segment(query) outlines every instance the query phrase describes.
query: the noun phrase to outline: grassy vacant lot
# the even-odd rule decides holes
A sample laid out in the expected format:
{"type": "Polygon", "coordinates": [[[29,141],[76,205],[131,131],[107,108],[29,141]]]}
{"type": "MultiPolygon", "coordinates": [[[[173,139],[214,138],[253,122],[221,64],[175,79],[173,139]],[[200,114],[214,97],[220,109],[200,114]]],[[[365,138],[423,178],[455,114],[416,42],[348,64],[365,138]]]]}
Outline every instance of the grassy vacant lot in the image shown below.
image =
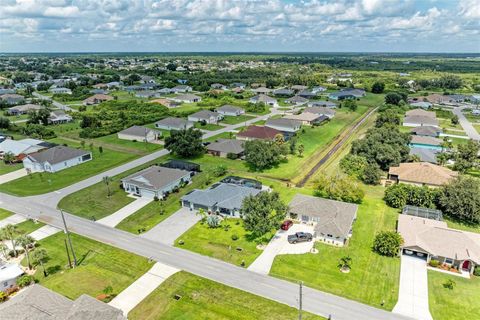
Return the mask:
{"type": "Polygon", "coordinates": [[[397,301],[400,264],[399,258],[388,258],[380,256],[372,251],[373,240],[376,233],[382,230],[394,230],[397,214],[396,210],[387,207],[382,200],[383,192],[383,187],[372,187],[367,190],[367,195],[358,210],[358,218],[353,227],[353,236],[349,244],[343,248],[339,248],[318,243],[315,247],[319,250],[319,254],[287,255],[280,255],[275,258],[270,274],[274,276],[295,282],[301,280],[308,286],[381,308],[382,300],[386,300],[383,309],[391,310],[397,301]],[[349,255],[352,259],[352,269],[350,273],[346,274],[340,272],[337,266],[340,258],[349,255]]]}
{"type": "Polygon", "coordinates": [[[44,224],[40,222],[36,222],[36,223],[32,220],[27,220],[25,221],[20,223],[16,225],[17,229],[17,232],[20,234],[29,234],[45,225],[46,224],[44,224]]]}
{"type": "Polygon", "coordinates": [[[24,167],[22,163],[6,164],[2,161],[0,163],[0,175],[1,175],[18,170],[24,167]]]}
{"type": "Polygon", "coordinates": [[[199,129],[211,131],[215,131],[223,128],[223,126],[215,124],[208,123],[203,125],[201,123],[197,122],[194,125],[194,127],[199,129]]]}
{"type": "Polygon", "coordinates": [[[462,319],[480,319],[480,304],[479,300],[480,294],[480,277],[474,277],[471,279],[466,279],[451,275],[444,274],[436,271],[428,270],[429,300],[430,310],[433,318],[437,320],[447,320],[458,318],[460,314],[462,319]],[[453,290],[444,287],[443,284],[449,279],[453,280],[456,284],[453,290]]]}
{"type": "Polygon", "coordinates": [[[13,215],[13,213],[2,208],[0,208],[0,220],[6,219],[7,218],[12,215],[13,215]]]}
{"type": "Polygon", "coordinates": [[[163,146],[158,144],[151,143],[147,143],[139,141],[136,142],[132,141],[119,139],[116,134],[112,134],[94,139],[98,142],[105,143],[104,147],[108,147],[110,145],[118,146],[118,147],[127,149],[125,151],[131,150],[133,151],[137,151],[142,154],[149,153],[163,148],[163,146]]]}
{"type": "Polygon", "coordinates": [[[220,122],[227,124],[236,124],[240,123],[245,122],[254,118],[253,116],[245,115],[241,115],[239,116],[225,116],[223,120],[220,122]]]}
{"type": "MultiPolygon", "coordinates": [[[[0,185],[0,191],[20,196],[27,196],[45,193],[57,190],[116,166],[131,160],[138,156],[134,154],[124,153],[110,150],[105,148],[101,154],[95,147],[92,151],[93,156],[93,160],[87,162],[55,173],[34,173],[7,183],[0,185]]],[[[67,144],[72,147],[79,147],[79,145],[68,141],[67,144]]],[[[55,139],[53,142],[62,143],[62,139],[55,139]]]]}
{"type": "Polygon", "coordinates": [[[64,242],[65,237],[64,233],[58,233],[43,240],[39,241],[39,246],[46,249],[50,258],[46,265],[49,275],[45,278],[41,269],[37,269],[35,276],[41,285],[45,286],[71,299],[75,299],[82,294],[87,294],[93,297],[98,296],[106,286],[111,286],[114,293],[118,294],[147,271],[151,266],[146,259],[102,243],[97,242],[72,233],[72,241],[78,261],[78,266],[73,269],[68,268],[68,261],[65,249],[64,242]]]}
{"type": "Polygon", "coordinates": [[[204,140],[204,141],[208,142],[212,142],[217,140],[220,139],[235,139],[235,134],[230,132],[224,132],[217,135],[216,135],[204,140]]]}
{"type": "MultiPolygon", "coordinates": [[[[294,308],[233,288],[184,272],[179,272],[170,277],[130,312],[128,318],[134,320],[155,320],[159,319],[166,320],[173,319],[177,320],[212,319],[239,319],[246,320],[269,319],[281,320],[293,319],[298,316],[298,311],[294,308]],[[177,293],[182,298],[178,301],[173,298],[177,293]]],[[[302,319],[324,319],[305,312],[302,319]]]]}
{"type": "Polygon", "coordinates": [[[267,235],[261,239],[254,239],[249,232],[245,231],[242,220],[238,219],[228,219],[221,222],[221,227],[215,228],[211,228],[205,223],[199,222],[175,241],[175,246],[179,247],[231,263],[240,266],[243,260],[246,268],[260,255],[262,251],[255,248],[259,242],[267,243],[273,234],[267,235]],[[237,236],[237,240],[232,239],[233,234],[237,236]],[[184,241],[183,245],[179,244],[180,240],[184,241]]]}

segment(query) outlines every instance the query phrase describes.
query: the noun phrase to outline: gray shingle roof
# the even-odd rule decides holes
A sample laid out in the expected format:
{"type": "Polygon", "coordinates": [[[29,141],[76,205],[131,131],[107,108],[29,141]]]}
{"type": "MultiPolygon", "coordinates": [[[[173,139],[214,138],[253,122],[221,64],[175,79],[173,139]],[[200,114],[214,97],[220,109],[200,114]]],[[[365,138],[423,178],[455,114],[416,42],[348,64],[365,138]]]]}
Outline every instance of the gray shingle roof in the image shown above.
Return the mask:
{"type": "Polygon", "coordinates": [[[171,183],[182,178],[189,174],[189,171],[158,166],[155,165],[128,176],[121,181],[124,182],[135,185],[141,188],[152,190],[160,190],[162,189],[171,183]]]}
{"type": "Polygon", "coordinates": [[[215,151],[219,152],[239,154],[243,152],[244,152],[244,141],[231,139],[219,139],[215,142],[213,142],[208,145],[207,148],[210,151],[215,151]]]}
{"type": "Polygon", "coordinates": [[[30,154],[28,157],[32,159],[37,162],[42,163],[47,162],[51,164],[56,164],[68,160],[85,155],[90,154],[90,152],[85,150],[77,149],[72,148],[64,146],[56,146],[49,149],[42,151],[30,154]]]}
{"type": "Polygon", "coordinates": [[[268,119],[265,124],[265,126],[273,126],[287,128],[293,129],[297,128],[301,126],[301,122],[296,120],[293,120],[282,118],[278,119],[268,119]]]}
{"type": "Polygon", "coordinates": [[[230,105],[224,105],[217,109],[217,111],[226,112],[233,112],[242,111],[243,109],[239,107],[237,107],[230,105]]]}
{"type": "Polygon", "coordinates": [[[308,107],[303,110],[303,112],[318,114],[330,116],[334,116],[336,112],[333,110],[329,108],[325,107],[308,107]]]}
{"type": "Polygon", "coordinates": [[[420,161],[425,162],[434,163],[432,164],[437,164],[437,154],[441,152],[438,150],[431,149],[427,148],[411,147],[409,153],[411,155],[415,155],[419,157],[420,161]]]}
{"type": "Polygon", "coordinates": [[[336,237],[347,237],[351,228],[357,212],[358,206],[354,204],[305,195],[297,194],[289,204],[290,212],[300,216],[305,215],[311,217],[316,217],[318,220],[315,230],[317,233],[330,234],[336,237]]]}
{"type": "Polygon", "coordinates": [[[221,115],[219,113],[208,110],[201,110],[189,116],[195,118],[208,120],[211,117],[217,117],[221,115]]]}
{"type": "Polygon", "coordinates": [[[430,136],[435,137],[439,135],[443,130],[437,127],[431,126],[418,126],[420,127],[415,127],[411,129],[411,132],[417,135],[422,136],[430,136]]]}
{"type": "Polygon", "coordinates": [[[156,134],[159,134],[159,132],[148,128],[143,126],[132,126],[132,127],[125,129],[119,132],[119,134],[124,134],[128,135],[141,137],[144,138],[146,134],[147,134],[151,131],[152,131],[156,134]]]}
{"type": "Polygon", "coordinates": [[[163,126],[171,127],[175,127],[181,129],[186,128],[188,123],[189,123],[186,119],[180,118],[171,117],[167,117],[167,118],[161,120],[157,122],[156,121],[156,125],[163,126]]]}
{"type": "Polygon", "coordinates": [[[414,116],[407,116],[405,117],[403,122],[406,123],[411,123],[421,125],[438,126],[438,124],[439,124],[437,119],[426,116],[412,115],[414,116]]]}

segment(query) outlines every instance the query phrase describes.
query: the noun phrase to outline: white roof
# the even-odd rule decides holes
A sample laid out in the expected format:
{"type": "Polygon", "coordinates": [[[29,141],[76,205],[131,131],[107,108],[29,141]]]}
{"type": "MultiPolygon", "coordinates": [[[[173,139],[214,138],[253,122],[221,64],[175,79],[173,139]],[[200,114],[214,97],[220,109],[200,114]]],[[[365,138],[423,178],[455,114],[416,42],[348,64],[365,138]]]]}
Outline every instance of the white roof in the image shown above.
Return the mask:
{"type": "Polygon", "coordinates": [[[38,139],[39,142],[34,144],[33,145],[31,140],[35,140],[33,139],[26,139],[17,141],[15,140],[7,139],[0,143],[0,153],[6,153],[10,152],[17,156],[23,153],[24,154],[32,153],[40,150],[44,148],[45,147],[37,146],[37,144],[43,142],[39,140],[38,139]],[[24,140],[28,140],[26,141],[24,143],[24,140]]]}
{"type": "Polygon", "coordinates": [[[23,269],[18,266],[17,264],[13,264],[7,263],[0,261],[0,283],[3,282],[10,280],[15,279],[24,273],[23,269]]]}

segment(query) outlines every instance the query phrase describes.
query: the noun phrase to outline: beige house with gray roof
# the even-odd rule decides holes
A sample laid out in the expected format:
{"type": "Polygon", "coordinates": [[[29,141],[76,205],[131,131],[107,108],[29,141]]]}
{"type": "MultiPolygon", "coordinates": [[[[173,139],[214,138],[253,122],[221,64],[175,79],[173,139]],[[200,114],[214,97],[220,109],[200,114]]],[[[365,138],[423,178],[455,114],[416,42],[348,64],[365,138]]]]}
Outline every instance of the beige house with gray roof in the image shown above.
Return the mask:
{"type": "Polygon", "coordinates": [[[297,194],[289,204],[289,216],[293,219],[298,220],[302,223],[314,225],[315,239],[331,245],[340,246],[344,246],[352,235],[352,230],[353,224],[357,216],[358,205],[354,204],[305,195],[297,194]]]}

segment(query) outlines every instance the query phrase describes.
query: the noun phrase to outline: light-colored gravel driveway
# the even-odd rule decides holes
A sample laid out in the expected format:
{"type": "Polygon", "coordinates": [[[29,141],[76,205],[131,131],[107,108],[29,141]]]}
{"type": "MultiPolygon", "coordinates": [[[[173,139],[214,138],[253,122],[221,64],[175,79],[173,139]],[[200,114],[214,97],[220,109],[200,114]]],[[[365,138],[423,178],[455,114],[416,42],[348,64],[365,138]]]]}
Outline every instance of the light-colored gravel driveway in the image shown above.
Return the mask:
{"type": "Polygon", "coordinates": [[[287,231],[279,230],[271,240],[262,253],[247,269],[258,273],[267,274],[269,273],[275,257],[279,254],[302,254],[310,252],[314,245],[314,241],[294,244],[290,244],[287,239],[289,235],[302,231],[303,232],[308,232],[313,234],[313,226],[301,224],[295,224],[287,231]]]}

